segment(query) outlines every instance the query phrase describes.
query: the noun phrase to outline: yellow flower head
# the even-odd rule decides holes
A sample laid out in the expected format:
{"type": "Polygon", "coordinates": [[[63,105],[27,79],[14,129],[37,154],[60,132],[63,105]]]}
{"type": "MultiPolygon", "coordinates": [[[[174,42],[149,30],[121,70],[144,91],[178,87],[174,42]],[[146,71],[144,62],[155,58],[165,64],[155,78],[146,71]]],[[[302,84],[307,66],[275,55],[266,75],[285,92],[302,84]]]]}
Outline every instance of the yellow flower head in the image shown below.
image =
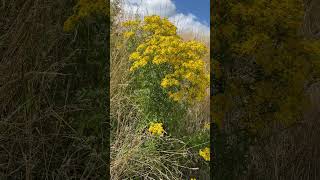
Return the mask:
{"type": "Polygon", "coordinates": [[[149,129],[148,129],[151,134],[157,136],[163,136],[164,132],[163,125],[163,123],[151,123],[149,129]]]}
{"type": "Polygon", "coordinates": [[[210,148],[206,147],[207,148],[201,149],[199,151],[199,155],[204,158],[205,161],[210,161],[210,148]]]}
{"type": "Polygon", "coordinates": [[[196,180],[196,178],[190,178],[190,180],[196,180]]]}
{"type": "Polygon", "coordinates": [[[205,129],[210,130],[210,123],[205,123],[204,128],[205,129]]]}
{"type": "Polygon", "coordinates": [[[126,39],[128,39],[134,36],[136,34],[132,31],[127,31],[129,32],[126,32],[123,34],[126,39]]]}

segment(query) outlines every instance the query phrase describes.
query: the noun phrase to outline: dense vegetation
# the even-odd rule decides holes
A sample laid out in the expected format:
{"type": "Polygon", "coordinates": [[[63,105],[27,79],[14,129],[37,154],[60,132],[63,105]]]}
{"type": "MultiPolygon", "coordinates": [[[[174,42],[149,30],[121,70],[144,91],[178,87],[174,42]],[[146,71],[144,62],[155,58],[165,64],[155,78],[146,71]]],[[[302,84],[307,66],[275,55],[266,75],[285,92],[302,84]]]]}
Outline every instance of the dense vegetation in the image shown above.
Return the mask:
{"type": "Polygon", "coordinates": [[[187,41],[177,32],[177,28],[168,20],[155,15],[147,16],[142,19],[136,19],[128,21],[121,19],[121,12],[117,16],[119,20],[112,23],[111,42],[111,120],[112,125],[111,134],[111,178],[116,179],[130,178],[141,179],[187,179],[192,178],[209,179],[209,163],[210,159],[209,136],[209,116],[208,102],[209,74],[205,59],[208,55],[208,48],[201,42],[194,40],[187,41]]]}
{"type": "Polygon", "coordinates": [[[13,0],[1,2],[0,19],[0,126],[1,147],[0,152],[0,179],[106,179],[108,174],[106,170],[107,166],[108,149],[106,124],[107,120],[107,94],[108,90],[107,83],[107,41],[108,34],[106,16],[100,13],[90,13],[91,16],[79,18],[71,32],[65,33],[63,27],[66,20],[76,14],[84,1],[79,1],[80,5],[75,6],[77,2],[60,0],[54,1],[13,0]]]}
{"type": "MultiPolygon", "coordinates": [[[[295,151],[302,139],[308,138],[309,129],[303,126],[315,125],[317,118],[305,116],[312,107],[308,91],[310,87],[319,81],[320,65],[320,42],[315,39],[306,38],[302,31],[304,12],[303,2],[299,0],[280,1],[276,0],[252,0],[240,1],[230,0],[226,1],[217,1],[213,19],[214,23],[214,33],[212,39],[213,46],[212,50],[213,82],[212,110],[213,120],[220,128],[215,131],[214,143],[216,159],[212,159],[216,165],[213,176],[219,179],[240,179],[241,173],[245,179],[249,178],[258,179],[304,179],[308,176],[315,175],[313,169],[318,169],[318,165],[312,163],[314,158],[319,158],[316,154],[298,157],[300,152],[295,151]],[[310,169],[304,172],[303,167],[299,172],[297,166],[302,161],[309,165],[310,169]]],[[[306,143],[308,148],[318,150],[315,143],[316,137],[313,141],[306,143]]]]}

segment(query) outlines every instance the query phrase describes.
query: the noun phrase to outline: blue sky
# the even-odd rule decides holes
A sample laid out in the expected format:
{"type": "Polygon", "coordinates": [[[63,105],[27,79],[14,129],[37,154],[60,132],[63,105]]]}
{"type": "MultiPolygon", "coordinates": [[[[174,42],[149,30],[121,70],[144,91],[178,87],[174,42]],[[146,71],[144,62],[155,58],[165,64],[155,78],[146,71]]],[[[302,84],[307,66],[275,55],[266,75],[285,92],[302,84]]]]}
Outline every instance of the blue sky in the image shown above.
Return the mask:
{"type": "Polygon", "coordinates": [[[178,27],[178,32],[182,33],[186,33],[190,32],[196,35],[199,35],[203,37],[210,37],[210,0],[123,0],[123,9],[128,18],[132,17],[136,14],[142,17],[148,15],[159,15],[163,17],[168,17],[168,19],[178,27]]]}
{"type": "Polygon", "coordinates": [[[210,24],[210,0],[173,0],[174,4],[175,3],[177,10],[178,13],[182,13],[186,14],[191,13],[195,15],[201,22],[203,22],[209,26],[210,24]]]}

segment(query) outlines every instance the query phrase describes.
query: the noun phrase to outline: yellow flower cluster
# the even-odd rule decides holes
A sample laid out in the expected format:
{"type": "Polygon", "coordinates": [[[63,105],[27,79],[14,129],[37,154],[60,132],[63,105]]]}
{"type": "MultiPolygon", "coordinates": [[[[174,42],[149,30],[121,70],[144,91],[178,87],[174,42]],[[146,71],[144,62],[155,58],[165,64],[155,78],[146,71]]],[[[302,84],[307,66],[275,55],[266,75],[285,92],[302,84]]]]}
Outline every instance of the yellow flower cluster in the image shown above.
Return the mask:
{"type": "Polygon", "coordinates": [[[151,123],[149,129],[148,129],[151,134],[154,135],[159,136],[163,136],[164,132],[163,125],[163,123],[151,123]]]}
{"type": "Polygon", "coordinates": [[[183,41],[182,38],[177,35],[176,31],[176,27],[165,18],[161,18],[158,16],[147,16],[142,23],[140,20],[128,21],[123,24],[128,30],[123,34],[127,38],[138,36],[143,40],[131,55],[129,59],[133,62],[130,71],[134,71],[145,66],[149,63],[156,65],[165,64],[169,65],[172,69],[172,73],[167,74],[161,81],[161,86],[164,88],[169,89],[169,95],[173,100],[178,101],[183,99],[191,102],[195,100],[201,101],[206,95],[206,90],[209,85],[209,74],[206,70],[204,61],[201,59],[207,54],[207,47],[203,44],[196,41],[183,41]]]}
{"type": "Polygon", "coordinates": [[[123,23],[123,26],[126,27],[130,27],[130,28],[139,26],[141,22],[140,20],[129,20],[131,21],[127,21],[123,23]]]}
{"type": "Polygon", "coordinates": [[[206,147],[207,148],[201,149],[199,151],[199,155],[204,158],[205,161],[210,161],[210,148],[206,147]]]}
{"type": "Polygon", "coordinates": [[[74,12],[76,12],[66,20],[64,24],[64,31],[68,32],[72,31],[77,23],[82,19],[90,16],[93,15],[102,14],[100,15],[108,16],[108,6],[105,0],[78,0],[78,2],[74,8],[74,12]]]}

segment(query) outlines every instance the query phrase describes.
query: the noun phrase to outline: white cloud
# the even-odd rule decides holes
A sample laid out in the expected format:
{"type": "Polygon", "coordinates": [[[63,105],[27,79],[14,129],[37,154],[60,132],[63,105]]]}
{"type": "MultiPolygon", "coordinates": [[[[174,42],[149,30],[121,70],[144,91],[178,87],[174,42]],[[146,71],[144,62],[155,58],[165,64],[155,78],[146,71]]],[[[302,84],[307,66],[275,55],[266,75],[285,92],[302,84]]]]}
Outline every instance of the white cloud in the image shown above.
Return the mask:
{"type": "Polygon", "coordinates": [[[175,5],[172,0],[123,0],[122,8],[127,16],[127,18],[132,17],[135,15],[138,15],[142,17],[148,15],[155,15],[153,14],[159,15],[163,17],[168,17],[171,22],[175,24],[178,28],[178,32],[192,32],[201,36],[209,37],[210,33],[210,29],[209,26],[199,21],[197,17],[193,14],[189,14],[177,13],[175,5]]]}
{"type": "Polygon", "coordinates": [[[123,3],[123,8],[126,13],[131,14],[136,14],[144,16],[146,15],[150,15],[157,14],[157,15],[169,17],[175,14],[176,10],[175,4],[170,0],[124,0],[123,3]]]}
{"type": "Polygon", "coordinates": [[[169,17],[169,20],[175,24],[178,28],[179,31],[184,32],[192,32],[195,34],[197,34],[203,36],[209,36],[210,32],[210,28],[206,25],[200,22],[197,18],[197,17],[192,14],[187,14],[187,15],[180,13],[179,14],[175,14],[174,16],[169,17]]]}

